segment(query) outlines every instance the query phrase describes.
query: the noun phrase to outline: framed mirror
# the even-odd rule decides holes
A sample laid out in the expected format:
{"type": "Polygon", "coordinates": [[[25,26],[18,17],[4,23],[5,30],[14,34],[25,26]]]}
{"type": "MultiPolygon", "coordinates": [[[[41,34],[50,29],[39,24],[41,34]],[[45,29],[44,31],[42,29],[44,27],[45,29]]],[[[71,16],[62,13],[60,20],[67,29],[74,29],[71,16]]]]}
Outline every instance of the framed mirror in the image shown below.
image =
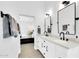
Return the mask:
{"type": "Polygon", "coordinates": [[[47,34],[45,33],[49,34],[47,33],[51,34],[52,30],[52,20],[50,15],[48,15],[50,14],[46,15],[46,17],[44,21],[44,33],[47,34]]]}
{"type": "Polygon", "coordinates": [[[57,19],[58,29],[58,33],[64,32],[66,34],[67,31],[69,35],[75,35],[76,33],[76,20],[75,22],[76,14],[76,3],[75,2],[71,4],[62,9],[57,12],[57,19]]]}

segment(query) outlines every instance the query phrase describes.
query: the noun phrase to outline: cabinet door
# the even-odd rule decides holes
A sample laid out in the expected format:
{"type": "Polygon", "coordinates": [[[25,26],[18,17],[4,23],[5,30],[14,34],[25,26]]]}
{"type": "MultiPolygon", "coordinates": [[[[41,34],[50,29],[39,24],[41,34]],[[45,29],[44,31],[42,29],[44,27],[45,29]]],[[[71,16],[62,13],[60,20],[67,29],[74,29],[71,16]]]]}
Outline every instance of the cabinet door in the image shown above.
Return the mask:
{"type": "Polygon", "coordinates": [[[38,37],[36,36],[34,36],[34,49],[38,49],[38,43],[39,45],[38,37]]]}
{"type": "Polygon", "coordinates": [[[57,45],[56,46],[56,57],[59,58],[63,58],[67,57],[67,48],[57,45]]]}
{"type": "Polygon", "coordinates": [[[42,38],[39,37],[39,44],[38,44],[40,52],[44,55],[44,43],[42,42],[44,42],[42,38]]]}
{"type": "Polygon", "coordinates": [[[55,44],[52,43],[48,41],[44,40],[43,44],[44,43],[43,47],[44,45],[43,49],[45,58],[46,57],[47,58],[55,58],[55,44]]]}
{"type": "Polygon", "coordinates": [[[43,40],[43,48],[42,46],[43,51],[43,55],[46,57],[48,53],[48,45],[46,40],[43,40]]]}
{"type": "Polygon", "coordinates": [[[34,49],[38,49],[39,47],[39,37],[35,35],[37,34],[34,34],[34,35],[34,49]]]}
{"type": "Polygon", "coordinates": [[[38,43],[38,49],[41,49],[41,38],[39,36],[38,40],[37,45],[38,43]]]}
{"type": "Polygon", "coordinates": [[[44,40],[40,39],[40,45],[39,43],[40,47],[41,48],[39,48],[41,52],[43,55],[44,56],[47,58],[55,58],[56,57],[55,54],[55,44],[52,43],[43,39],[44,40]]]}
{"type": "Polygon", "coordinates": [[[46,51],[46,55],[47,53],[46,57],[49,58],[55,58],[56,57],[55,54],[55,44],[51,43],[52,42],[47,42],[46,51]]]}

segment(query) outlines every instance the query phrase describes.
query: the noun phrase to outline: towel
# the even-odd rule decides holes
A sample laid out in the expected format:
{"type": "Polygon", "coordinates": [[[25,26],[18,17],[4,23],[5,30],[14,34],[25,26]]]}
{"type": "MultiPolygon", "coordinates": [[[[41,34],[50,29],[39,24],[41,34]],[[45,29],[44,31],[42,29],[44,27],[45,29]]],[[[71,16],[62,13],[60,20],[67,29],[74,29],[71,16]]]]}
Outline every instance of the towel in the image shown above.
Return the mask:
{"type": "Polygon", "coordinates": [[[5,15],[4,17],[3,15],[3,38],[9,37],[11,35],[10,24],[9,19],[8,21],[9,17],[5,15]]]}
{"type": "Polygon", "coordinates": [[[18,30],[17,22],[15,20],[11,15],[7,14],[6,13],[3,17],[3,38],[6,38],[12,36],[17,36],[18,30]]]}

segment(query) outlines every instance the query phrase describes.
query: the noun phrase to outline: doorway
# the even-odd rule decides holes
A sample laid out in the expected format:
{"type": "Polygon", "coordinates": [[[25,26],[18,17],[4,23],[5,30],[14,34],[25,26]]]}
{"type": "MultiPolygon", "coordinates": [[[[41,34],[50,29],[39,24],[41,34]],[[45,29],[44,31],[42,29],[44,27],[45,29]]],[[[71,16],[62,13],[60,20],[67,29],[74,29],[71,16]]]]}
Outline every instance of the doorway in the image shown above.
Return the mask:
{"type": "Polygon", "coordinates": [[[34,16],[21,15],[20,17],[19,15],[20,19],[20,29],[21,33],[20,36],[21,44],[27,43],[31,43],[34,42],[34,39],[32,35],[34,30],[34,23],[35,19],[34,16]]]}

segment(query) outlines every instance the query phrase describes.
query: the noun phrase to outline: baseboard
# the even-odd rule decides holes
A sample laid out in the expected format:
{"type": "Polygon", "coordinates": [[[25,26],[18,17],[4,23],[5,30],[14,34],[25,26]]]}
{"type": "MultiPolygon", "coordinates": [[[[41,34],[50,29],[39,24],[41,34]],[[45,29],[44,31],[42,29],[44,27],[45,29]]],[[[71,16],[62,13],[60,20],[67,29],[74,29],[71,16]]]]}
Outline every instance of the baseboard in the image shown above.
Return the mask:
{"type": "Polygon", "coordinates": [[[32,43],[34,43],[34,38],[24,38],[20,39],[21,44],[32,43]]]}
{"type": "Polygon", "coordinates": [[[45,58],[43,54],[41,53],[39,49],[36,50],[40,52],[40,53],[43,57],[44,58],[45,58]]]}

